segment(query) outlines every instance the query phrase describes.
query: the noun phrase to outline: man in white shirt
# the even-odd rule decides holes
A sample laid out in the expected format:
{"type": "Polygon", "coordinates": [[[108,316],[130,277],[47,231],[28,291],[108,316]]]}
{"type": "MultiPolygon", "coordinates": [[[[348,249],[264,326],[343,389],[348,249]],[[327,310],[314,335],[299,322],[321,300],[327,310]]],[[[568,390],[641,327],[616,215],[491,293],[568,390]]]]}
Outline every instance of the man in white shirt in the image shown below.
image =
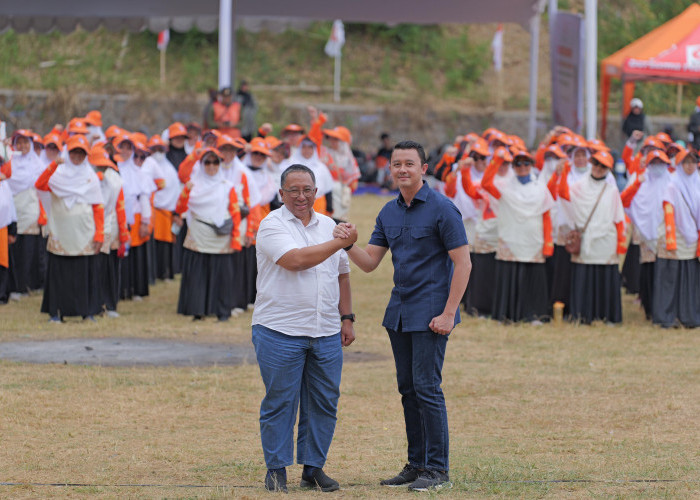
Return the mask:
{"type": "Polygon", "coordinates": [[[356,240],[357,232],[349,239],[333,238],[334,221],[330,218],[313,211],[316,190],[314,173],[307,166],[296,164],[286,169],[282,176],[280,193],[284,206],[272,212],[261,222],[257,236],[257,293],[252,323],[252,338],[266,391],[260,410],[261,441],[268,470],[265,480],[266,490],[286,492],[286,467],[293,464],[293,436],[297,407],[300,411],[297,444],[297,463],[304,465],[300,486],[330,491],[339,489],[339,483],[329,477],[322,471],[334,432],[343,358],[342,347],[350,345],[355,339],[354,333],[348,258],[343,249],[356,240]]]}

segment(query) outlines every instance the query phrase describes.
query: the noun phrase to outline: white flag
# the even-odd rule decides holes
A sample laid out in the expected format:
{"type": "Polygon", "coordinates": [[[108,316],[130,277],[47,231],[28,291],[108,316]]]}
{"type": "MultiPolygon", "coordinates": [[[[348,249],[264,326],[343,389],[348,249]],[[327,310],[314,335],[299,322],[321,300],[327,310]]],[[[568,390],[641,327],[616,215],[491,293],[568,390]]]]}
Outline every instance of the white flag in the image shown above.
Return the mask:
{"type": "Polygon", "coordinates": [[[325,53],[330,57],[340,57],[342,48],[345,42],[344,26],[341,20],[334,20],[329,39],[325,46],[325,53]]]}
{"type": "Polygon", "coordinates": [[[169,33],[169,29],[166,29],[158,33],[157,46],[158,50],[162,51],[166,50],[166,49],[168,45],[170,36],[169,33]]]}
{"type": "Polygon", "coordinates": [[[493,58],[494,68],[496,72],[500,72],[503,67],[502,55],[503,47],[503,27],[500,23],[492,41],[491,48],[493,52],[493,58]]]}

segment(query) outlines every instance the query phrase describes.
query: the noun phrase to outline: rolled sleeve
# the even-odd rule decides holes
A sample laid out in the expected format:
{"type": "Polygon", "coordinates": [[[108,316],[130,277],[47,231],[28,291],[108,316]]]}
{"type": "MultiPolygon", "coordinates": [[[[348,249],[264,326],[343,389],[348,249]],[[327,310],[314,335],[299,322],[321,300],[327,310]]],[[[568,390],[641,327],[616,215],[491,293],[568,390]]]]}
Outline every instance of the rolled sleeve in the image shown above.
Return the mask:
{"type": "Polygon", "coordinates": [[[383,210],[382,210],[378,216],[377,216],[374,230],[370,238],[369,243],[373,245],[382,247],[389,248],[389,243],[386,237],[381,219],[383,210]]]}
{"type": "Polygon", "coordinates": [[[256,247],[273,262],[276,263],[285,254],[290,251],[299,247],[289,233],[288,229],[282,225],[278,219],[274,218],[266,218],[261,224],[257,234],[256,247]]]}
{"type": "Polygon", "coordinates": [[[452,205],[443,210],[437,221],[439,234],[445,248],[449,251],[468,244],[460,212],[454,205],[452,205]]]}

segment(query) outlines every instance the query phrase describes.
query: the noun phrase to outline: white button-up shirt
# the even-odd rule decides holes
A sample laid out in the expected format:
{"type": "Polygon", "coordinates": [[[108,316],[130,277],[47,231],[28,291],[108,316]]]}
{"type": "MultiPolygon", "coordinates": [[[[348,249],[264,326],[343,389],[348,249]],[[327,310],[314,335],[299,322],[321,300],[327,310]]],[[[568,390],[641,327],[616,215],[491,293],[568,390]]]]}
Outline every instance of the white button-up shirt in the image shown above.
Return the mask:
{"type": "Polygon", "coordinates": [[[278,259],[291,250],[315,245],[332,240],[335,223],[330,217],[313,212],[309,225],[305,225],[284,206],[272,212],[261,222],[256,239],[257,273],[257,293],[252,322],[291,336],[323,337],[337,334],[340,330],[340,316],[338,308],[340,296],[338,276],[351,272],[346,252],[340,250],[318,265],[303,271],[290,271],[277,264],[278,259]]]}

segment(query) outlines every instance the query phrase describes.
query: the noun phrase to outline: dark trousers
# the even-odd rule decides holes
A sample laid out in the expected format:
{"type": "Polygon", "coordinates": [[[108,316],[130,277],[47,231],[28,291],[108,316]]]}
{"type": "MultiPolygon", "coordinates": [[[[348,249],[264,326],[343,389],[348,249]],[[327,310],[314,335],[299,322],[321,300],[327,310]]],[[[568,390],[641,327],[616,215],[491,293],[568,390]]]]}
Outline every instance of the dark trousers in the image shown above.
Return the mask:
{"type": "Polygon", "coordinates": [[[447,340],[447,336],[437,334],[431,331],[413,332],[392,331],[387,328],[395,360],[398,388],[403,405],[408,448],[408,462],[416,468],[428,470],[445,471],[449,470],[449,436],[447,414],[444,396],[441,387],[442,378],[441,373],[443,365],[447,340]]]}

